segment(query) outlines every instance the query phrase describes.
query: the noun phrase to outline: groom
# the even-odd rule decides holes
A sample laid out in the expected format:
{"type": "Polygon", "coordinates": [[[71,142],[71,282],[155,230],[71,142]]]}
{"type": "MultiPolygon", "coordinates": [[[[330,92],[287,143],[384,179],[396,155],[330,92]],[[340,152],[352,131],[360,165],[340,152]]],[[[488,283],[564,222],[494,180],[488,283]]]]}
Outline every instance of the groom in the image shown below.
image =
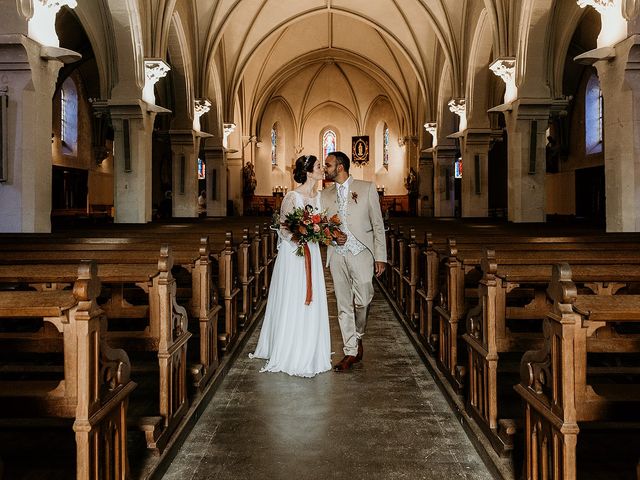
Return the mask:
{"type": "Polygon", "coordinates": [[[349,173],[350,161],[345,153],[337,151],[328,155],[325,161],[325,179],[335,182],[333,186],[322,190],[321,202],[329,217],[337,213],[342,223],[340,228],[347,236],[336,245],[328,247],[327,260],[333,280],[338,309],[338,318],[343,340],[345,357],[333,367],[337,373],[348,370],[363,358],[362,338],[364,334],[367,321],[368,307],[374,295],[373,275],[379,276],[384,272],[386,264],[386,245],[383,220],[376,187],[373,183],[354,179],[349,173]]]}

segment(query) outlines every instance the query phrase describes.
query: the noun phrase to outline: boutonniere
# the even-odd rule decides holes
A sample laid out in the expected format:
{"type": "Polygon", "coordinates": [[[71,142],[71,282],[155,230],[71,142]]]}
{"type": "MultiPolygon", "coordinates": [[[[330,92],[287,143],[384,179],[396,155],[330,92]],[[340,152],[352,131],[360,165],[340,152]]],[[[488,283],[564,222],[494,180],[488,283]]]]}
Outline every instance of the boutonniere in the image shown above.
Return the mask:
{"type": "Polygon", "coordinates": [[[357,192],[352,192],[351,195],[353,200],[357,205],[357,200],[358,196],[357,192]]]}

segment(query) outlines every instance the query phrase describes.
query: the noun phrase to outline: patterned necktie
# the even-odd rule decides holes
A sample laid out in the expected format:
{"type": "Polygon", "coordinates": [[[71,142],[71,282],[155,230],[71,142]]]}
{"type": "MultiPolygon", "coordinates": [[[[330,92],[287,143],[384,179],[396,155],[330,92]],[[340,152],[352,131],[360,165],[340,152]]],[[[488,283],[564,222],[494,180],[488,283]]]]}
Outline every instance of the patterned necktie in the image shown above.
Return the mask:
{"type": "Polygon", "coordinates": [[[339,194],[339,198],[342,202],[344,200],[345,196],[345,191],[346,187],[344,184],[340,184],[338,190],[339,194]]]}

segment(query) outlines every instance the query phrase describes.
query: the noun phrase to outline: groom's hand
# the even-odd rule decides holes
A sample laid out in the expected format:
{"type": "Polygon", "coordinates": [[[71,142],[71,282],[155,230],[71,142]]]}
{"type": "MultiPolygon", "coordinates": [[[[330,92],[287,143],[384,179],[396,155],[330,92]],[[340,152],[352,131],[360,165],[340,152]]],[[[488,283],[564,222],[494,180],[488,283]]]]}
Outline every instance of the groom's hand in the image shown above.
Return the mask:
{"type": "Polygon", "coordinates": [[[339,236],[335,239],[336,244],[340,246],[342,246],[346,244],[347,240],[347,236],[348,235],[344,234],[339,236]]]}
{"type": "Polygon", "coordinates": [[[384,272],[386,268],[386,263],[384,262],[375,261],[375,273],[376,277],[380,277],[384,272]]]}

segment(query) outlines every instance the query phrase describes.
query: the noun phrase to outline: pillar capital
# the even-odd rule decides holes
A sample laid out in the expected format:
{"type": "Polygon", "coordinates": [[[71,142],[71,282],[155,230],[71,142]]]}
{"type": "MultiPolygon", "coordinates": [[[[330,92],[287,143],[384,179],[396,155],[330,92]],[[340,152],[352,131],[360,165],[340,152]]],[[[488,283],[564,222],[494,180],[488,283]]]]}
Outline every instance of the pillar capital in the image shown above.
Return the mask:
{"type": "Polygon", "coordinates": [[[460,118],[459,125],[459,131],[461,132],[465,130],[467,126],[466,105],[466,100],[463,98],[453,98],[448,103],[449,110],[460,118]]]}
{"type": "Polygon", "coordinates": [[[518,95],[517,87],[515,81],[516,57],[500,57],[493,62],[489,67],[494,74],[502,79],[505,84],[506,88],[504,96],[504,104],[510,103],[516,99],[518,95]]]}
{"type": "Polygon", "coordinates": [[[437,123],[435,122],[428,122],[424,124],[425,131],[429,133],[432,137],[432,147],[438,146],[437,145],[437,123]]]}
{"type": "Polygon", "coordinates": [[[202,116],[210,111],[212,103],[206,98],[199,99],[194,99],[194,109],[193,130],[201,131],[201,126],[200,119],[202,116]]]}
{"type": "MultiPolygon", "coordinates": [[[[55,23],[57,14],[64,5],[72,9],[77,6],[76,0],[33,0],[29,3],[31,8],[22,8],[23,14],[28,18],[28,36],[42,45],[54,47],[59,47],[59,41],[55,27],[55,23]]],[[[19,4],[25,2],[18,2],[19,4]]]]}
{"type": "Polygon", "coordinates": [[[153,105],[155,104],[155,99],[154,86],[161,78],[165,77],[170,70],[170,66],[163,60],[159,58],[148,58],[144,60],[145,80],[145,84],[142,93],[142,99],[146,102],[153,105]]]}
{"type": "Polygon", "coordinates": [[[627,16],[634,13],[637,13],[638,7],[635,0],[630,1],[626,0],[577,0],[577,4],[581,9],[590,6],[600,14],[601,20],[601,30],[597,40],[597,45],[598,49],[614,46],[627,37],[627,16]],[[630,3],[629,8],[624,3],[630,3]]]}
{"type": "Polygon", "coordinates": [[[236,124],[235,123],[227,122],[228,123],[223,123],[223,145],[226,149],[228,146],[228,137],[234,132],[236,128],[236,124]]]}

